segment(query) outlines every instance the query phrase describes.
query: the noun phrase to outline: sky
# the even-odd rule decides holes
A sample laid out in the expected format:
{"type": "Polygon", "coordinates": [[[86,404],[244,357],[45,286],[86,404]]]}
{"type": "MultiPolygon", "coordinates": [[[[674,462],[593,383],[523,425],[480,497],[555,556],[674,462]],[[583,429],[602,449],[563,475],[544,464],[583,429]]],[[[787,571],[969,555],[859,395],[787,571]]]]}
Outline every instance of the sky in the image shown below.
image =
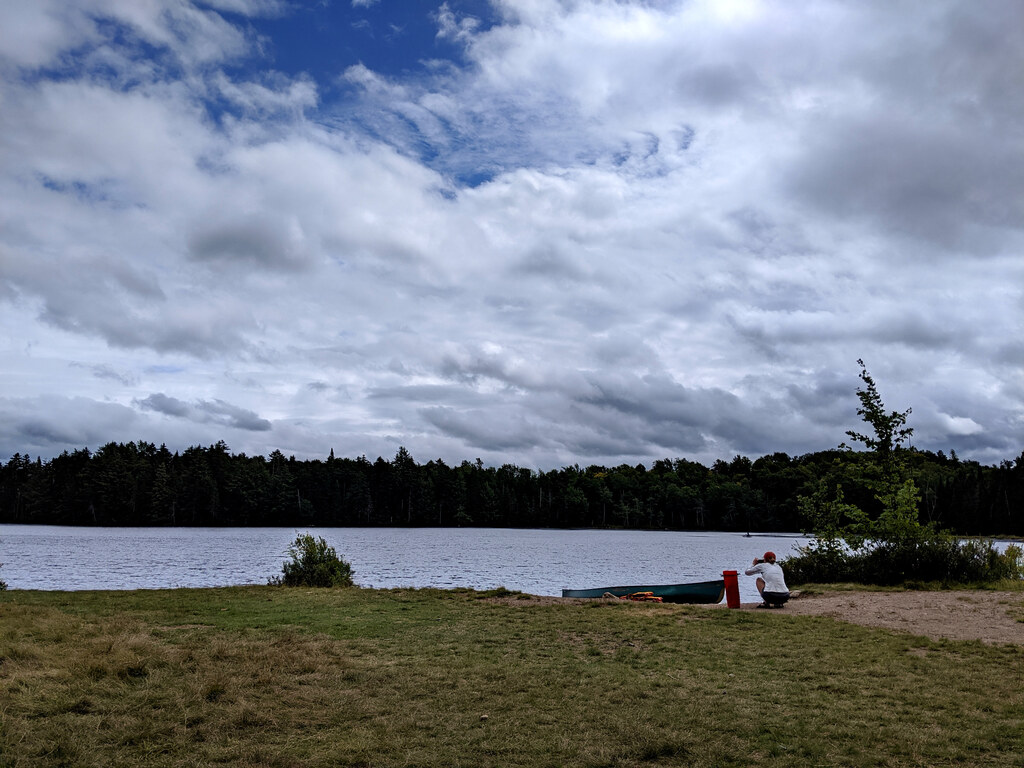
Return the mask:
{"type": "Polygon", "coordinates": [[[863,427],[856,414],[861,358],[890,410],[912,408],[913,446],[994,464],[1021,456],[1024,442],[1024,5],[1016,0],[446,0],[7,0],[0,4],[0,460],[141,440],[177,450],[224,441],[234,454],[392,458],[401,445],[418,461],[509,463],[541,470],[682,458],[701,461],[832,449],[863,427]]]}

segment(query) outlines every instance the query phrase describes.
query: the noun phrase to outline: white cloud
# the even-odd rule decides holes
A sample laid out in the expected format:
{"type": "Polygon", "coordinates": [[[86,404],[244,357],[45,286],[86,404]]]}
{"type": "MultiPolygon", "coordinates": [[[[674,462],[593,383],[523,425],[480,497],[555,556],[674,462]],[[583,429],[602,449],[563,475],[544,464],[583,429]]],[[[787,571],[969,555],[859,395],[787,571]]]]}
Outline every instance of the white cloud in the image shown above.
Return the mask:
{"type": "Polygon", "coordinates": [[[261,117],[282,113],[286,116],[301,117],[305,111],[315,108],[318,102],[317,85],[306,77],[295,80],[289,80],[278,74],[271,76],[269,84],[248,82],[236,83],[221,73],[215,79],[214,84],[221,96],[229,101],[248,115],[261,117]]]}
{"type": "MultiPolygon", "coordinates": [[[[108,33],[100,25],[110,23],[122,26],[131,43],[140,41],[166,52],[182,65],[193,67],[239,57],[247,53],[251,47],[246,34],[215,11],[198,7],[189,2],[164,2],[160,0],[81,0],[72,4],[55,0],[13,0],[0,8],[0,56],[20,66],[39,67],[57,63],[62,57],[100,54],[109,52],[93,46],[107,42],[108,33]]],[[[281,11],[283,4],[270,0],[220,0],[206,5],[246,15],[272,15],[281,11]]]]}
{"type": "Polygon", "coordinates": [[[938,414],[940,420],[950,435],[958,436],[965,435],[973,435],[982,432],[984,428],[972,419],[967,417],[957,417],[942,413],[938,414]]]}
{"type": "Polygon", "coordinates": [[[479,20],[471,16],[458,17],[451,9],[447,2],[442,3],[435,16],[438,27],[437,37],[442,38],[449,38],[460,41],[464,41],[470,39],[479,26],[479,20]]]}
{"type": "Polygon", "coordinates": [[[252,33],[217,10],[254,15],[287,12],[277,3],[90,2],[4,5],[0,30],[0,317],[7,425],[0,433],[0,454],[141,438],[179,446],[225,438],[235,451],[390,455],[403,443],[417,456],[532,464],[642,461],[676,454],[703,460],[779,450],[795,453],[832,447],[855,422],[856,358],[864,358],[895,407],[914,406],[917,445],[995,460],[1015,455],[1024,402],[1018,345],[1024,278],[1020,168],[1024,99],[1008,74],[1022,62],[1010,30],[1020,11],[1010,2],[977,9],[941,2],[912,14],[882,3],[497,3],[502,22],[489,28],[443,4],[436,21],[445,40],[460,42],[471,65],[438,67],[424,77],[347,68],[339,103],[334,82],[226,67],[257,50],[252,33]],[[24,76],[61,61],[59,78],[24,76]],[[115,40],[100,19],[116,21],[129,35],[115,40]],[[144,57],[137,40],[159,50],[144,57]]]}

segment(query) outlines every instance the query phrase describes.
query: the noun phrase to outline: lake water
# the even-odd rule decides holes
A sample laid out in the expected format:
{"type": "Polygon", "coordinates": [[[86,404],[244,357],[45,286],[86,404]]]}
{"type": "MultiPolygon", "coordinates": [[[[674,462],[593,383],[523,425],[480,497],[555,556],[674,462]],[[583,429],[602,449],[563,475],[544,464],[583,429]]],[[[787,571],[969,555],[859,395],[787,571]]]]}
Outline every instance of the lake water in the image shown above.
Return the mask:
{"type": "MultiPolygon", "coordinates": [[[[754,578],[741,575],[752,559],[770,549],[782,559],[808,540],[793,534],[755,534],[748,538],[740,533],[497,529],[347,528],[313,528],[309,532],[324,539],[352,564],[355,582],[364,587],[422,587],[490,589],[501,586],[537,595],[560,595],[563,588],[584,588],[626,584],[676,583],[719,579],[724,569],[740,570],[741,599],[746,602],[758,599],[754,578]]],[[[269,577],[279,575],[290,543],[305,529],[279,528],[90,528],[47,526],[0,525],[0,577],[13,589],[70,590],[206,587],[267,583],[269,577]]]]}

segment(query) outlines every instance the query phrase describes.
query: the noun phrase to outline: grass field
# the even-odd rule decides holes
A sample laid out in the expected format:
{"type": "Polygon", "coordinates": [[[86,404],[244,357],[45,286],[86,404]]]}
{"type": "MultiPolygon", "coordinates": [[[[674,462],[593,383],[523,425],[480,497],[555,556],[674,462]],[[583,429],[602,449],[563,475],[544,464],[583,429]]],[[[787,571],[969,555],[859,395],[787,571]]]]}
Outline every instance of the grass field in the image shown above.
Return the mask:
{"type": "Polygon", "coordinates": [[[58,593],[12,591],[0,594],[0,766],[208,766],[634,766],[651,764],[709,766],[868,766],[1021,765],[1024,746],[1024,647],[935,641],[782,612],[737,612],[714,608],[604,602],[549,604],[510,594],[425,590],[318,590],[244,587],[227,589],[58,593]]]}

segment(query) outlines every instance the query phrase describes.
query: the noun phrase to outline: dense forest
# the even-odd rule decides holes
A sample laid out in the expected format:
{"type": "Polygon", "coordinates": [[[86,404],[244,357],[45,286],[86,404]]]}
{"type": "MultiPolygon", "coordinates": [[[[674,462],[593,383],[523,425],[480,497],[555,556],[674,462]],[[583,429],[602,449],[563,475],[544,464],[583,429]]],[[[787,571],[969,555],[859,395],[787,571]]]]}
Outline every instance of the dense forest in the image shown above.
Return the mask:
{"type": "MultiPolygon", "coordinates": [[[[800,531],[807,527],[799,512],[799,499],[819,488],[841,486],[846,499],[870,513],[878,505],[864,481],[872,456],[867,453],[838,449],[791,457],[781,452],[751,460],[740,456],[708,466],[684,459],[663,459],[649,466],[574,466],[543,472],[510,465],[487,467],[479,460],[451,466],[438,459],[419,465],[403,447],[391,461],[362,457],[299,461],[276,450],[268,457],[231,454],[224,443],[172,453],[164,445],[109,443],[93,453],[84,448],[44,461],[17,454],[0,468],[0,522],[78,525],[156,526],[422,526],[611,527],[651,529],[755,531],[800,531]]],[[[921,494],[920,519],[961,534],[1024,536],[1024,456],[991,467],[949,455],[906,449],[902,457],[921,494]]]]}

